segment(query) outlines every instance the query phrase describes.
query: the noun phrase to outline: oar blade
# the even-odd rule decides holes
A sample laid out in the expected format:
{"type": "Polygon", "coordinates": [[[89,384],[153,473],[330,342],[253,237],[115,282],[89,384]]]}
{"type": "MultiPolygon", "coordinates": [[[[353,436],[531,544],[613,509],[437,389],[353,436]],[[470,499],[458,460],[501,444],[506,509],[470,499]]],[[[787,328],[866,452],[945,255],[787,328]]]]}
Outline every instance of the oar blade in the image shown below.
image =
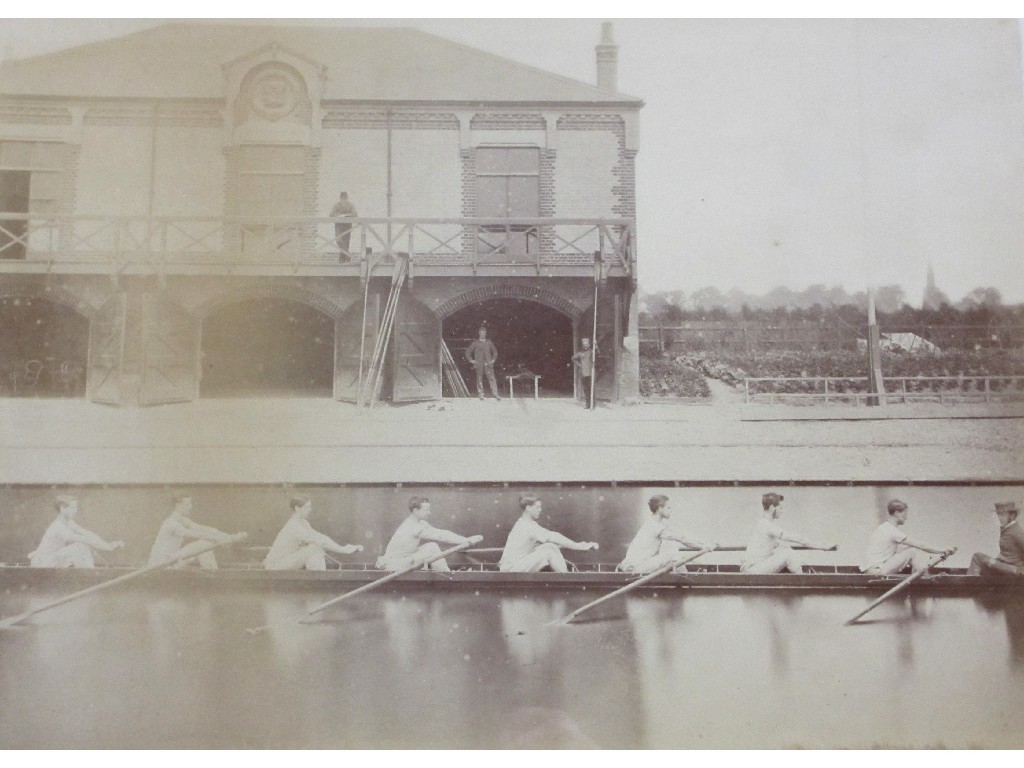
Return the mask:
{"type": "Polygon", "coordinates": [[[0,630],[9,629],[19,625],[23,621],[30,617],[31,614],[22,614],[0,620],[0,630]]]}

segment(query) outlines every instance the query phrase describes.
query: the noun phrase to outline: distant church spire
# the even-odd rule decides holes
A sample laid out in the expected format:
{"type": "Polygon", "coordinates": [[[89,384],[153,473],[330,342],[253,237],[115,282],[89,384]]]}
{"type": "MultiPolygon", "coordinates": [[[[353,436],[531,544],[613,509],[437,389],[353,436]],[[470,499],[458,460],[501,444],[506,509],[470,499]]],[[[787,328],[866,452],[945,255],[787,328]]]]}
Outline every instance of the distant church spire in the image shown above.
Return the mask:
{"type": "Polygon", "coordinates": [[[929,264],[927,271],[926,287],[925,288],[922,301],[922,309],[938,310],[944,304],[948,304],[949,300],[947,296],[937,288],[935,278],[933,265],[929,264]]]}

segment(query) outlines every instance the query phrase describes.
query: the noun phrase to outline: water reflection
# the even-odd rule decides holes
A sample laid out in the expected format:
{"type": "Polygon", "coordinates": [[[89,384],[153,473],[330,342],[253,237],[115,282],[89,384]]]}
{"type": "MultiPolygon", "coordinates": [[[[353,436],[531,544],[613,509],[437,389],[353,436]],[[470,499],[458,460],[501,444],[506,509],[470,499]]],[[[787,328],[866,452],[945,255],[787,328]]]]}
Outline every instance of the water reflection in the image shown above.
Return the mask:
{"type": "MultiPolygon", "coordinates": [[[[360,597],[328,611],[308,625],[291,621],[333,595],[329,592],[196,591],[189,594],[131,590],[74,603],[36,618],[25,630],[0,635],[0,746],[143,747],[147,746],[396,748],[601,747],[608,748],[957,746],[1024,747],[1015,712],[1024,711],[1024,600],[1004,595],[897,599],[878,608],[878,619],[852,628],[842,624],[871,598],[861,594],[643,591],[609,604],[601,619],[568,626],[547,626],[597,596],[591,592],[410,592],[360,597]],[[267,623],[275,627],[253,638],[243,629],[267,623]]],[[[24,599],[0,599],[4,615],[24,599]]]]}
{"type": "Polygon", "coordinates": [[[1010,595],[988,594],[975,596],[975,602],[990,618],[1001,618],[1005,623],[1008,642],[1008,655],[1012,666],[1019,668],[1024,668],[1024,599],[1018,596],[1010,595]]]}

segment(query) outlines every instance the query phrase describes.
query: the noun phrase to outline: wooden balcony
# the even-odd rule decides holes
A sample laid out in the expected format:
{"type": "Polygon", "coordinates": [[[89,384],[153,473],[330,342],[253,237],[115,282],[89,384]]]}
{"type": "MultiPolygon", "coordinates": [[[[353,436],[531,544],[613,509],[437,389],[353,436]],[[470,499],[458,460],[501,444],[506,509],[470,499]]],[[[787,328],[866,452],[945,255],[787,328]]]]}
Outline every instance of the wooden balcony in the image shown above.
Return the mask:
{"type": "Polygon", "coordinates": [[[595,260],[601,259],[605,276],[635,276],[634,222],[629,219],[544,219],[274,218],[50,215],[0,213],[0,273],[207,275],[211,274],[344,276],[365,274],[363,264],[408,255],[415,276],[500,275],[584,276],[593,274],[595,260]],[[337,224],[351,226],[345,254],[335,232],[337,224]]]}

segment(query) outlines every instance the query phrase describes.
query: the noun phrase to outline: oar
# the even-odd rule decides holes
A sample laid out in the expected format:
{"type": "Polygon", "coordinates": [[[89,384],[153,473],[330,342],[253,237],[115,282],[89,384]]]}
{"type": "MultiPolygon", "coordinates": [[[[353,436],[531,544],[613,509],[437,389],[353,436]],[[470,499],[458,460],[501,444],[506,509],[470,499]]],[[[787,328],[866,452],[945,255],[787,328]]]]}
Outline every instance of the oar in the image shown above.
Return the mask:
{"type": "Polygon", "coordinates": [[[853,624],[866,614],[882,603],[903,590],[916,580],[923,576],[929,569],[939,564],[951,554],[956,551],[955,547],[950,554],[941,554],[936,561],[925,566],[914,572],[903,580],[897,585],[875,600],[863,610],[844,623],[848,626],[853,624]]]}
{"type": "Polygon", "coordinates": [[[654,579],[686,564],[712,551],[707,549],[701,549],[692,556],[674,561],[650,573],[643,576],[620,588],[577,609],[562,619],[550,623],[553,624],[568,624],[584,612],[593,608],[613,598],[623,595],[654,579]]]}
{"type": "MultiPolygon", "coordinates": [[[[321,604],[310,610],[303,616],[283,622],[279,622],[277,626],[294,623],[300,623],[311,616],[324,610],[342,601],[364,593],[403,576],[418,570],[429,564],[470,547],[469,543],[458,545],[433,556],[414,565],[387,575],[368,584],[364,585],[321,604]]],[[[247,633],[255,635],[275,626],[274,624],[246,629],[247,633]]]]}
{"type": "MultiPolygon", "coordinates": [[[[173,565],[181,561],[180,556],[159,563],[139,569],[115,578],[92,586],[23,613],[0,621],[0,629],[7,629],[37,614],[80,598],[173,565]]],[[[221,542],[211,542],[208,546],[201,548],[185,559],[190,560],[197,556],[222,546],[246,539],[246,534],[238,534],[227,541],[221,542]]]]}

